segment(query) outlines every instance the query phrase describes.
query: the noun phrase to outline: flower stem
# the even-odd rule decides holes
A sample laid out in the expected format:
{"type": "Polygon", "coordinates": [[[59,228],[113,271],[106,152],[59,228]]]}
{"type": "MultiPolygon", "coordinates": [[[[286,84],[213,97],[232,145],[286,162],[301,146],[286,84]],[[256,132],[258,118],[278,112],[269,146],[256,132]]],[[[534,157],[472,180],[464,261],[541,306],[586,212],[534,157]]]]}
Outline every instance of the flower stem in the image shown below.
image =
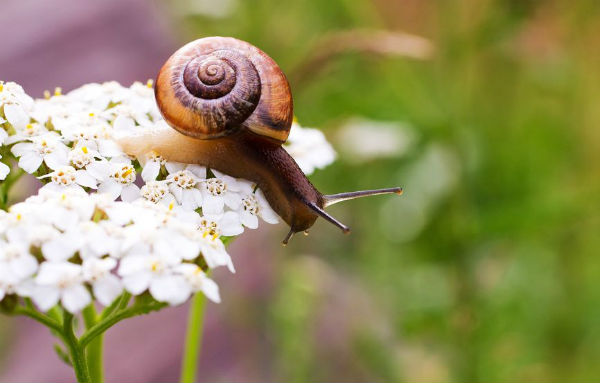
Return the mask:
{"type": "MultiPolygon", "coordinates": [[[[86,346],[86,358],[92,383],[103,383],[103,334],[100,334],[86,346]]],[[[95,325],[98,319],[94,305],[92,303],[83,310],[83,317],[86,329],[88,329],[95,325]]]]}
{"type": "Polygon", "coordinates": [[[75,335],[73,327],[73,315],[65,310],[63,316],[63,333],[66,344],[69,350],[73,368],[78,382],[81,383],[91,383],[89,372],[85,355],[84,348],[79,343],[75,335]]]}
{"type": "Polygon", "coordinates": [[[59,323],[54,320],[54,319],[39,312],[34,309],[27,307],[17,306],[14,310],[14,314],[18,314],[27,316],[33,319],[60,334],[62,334],[63,329],[59,323]]]}
{"type": "Polygon", "coordinates": [[[204,311],[206,298],[202,292],[198,292],[193,297],[190,307],[187,326],[184,353],[181,370],[181,383],[192,383],[195,381],[197,369],[197,364],[202,344],[204,311]]]}
{"type": "Polygon", "coordinates": [[[80,338],[80,343],[81,347],[85,347],[98,336],[99,336],[115,324],[124,319],[138,315],[148,313],[152,311],[157,311],[168,305],[162,302],[152,302],[144,305],[135,305],[117,312],[101,320],[85,332],[80,338]]]}

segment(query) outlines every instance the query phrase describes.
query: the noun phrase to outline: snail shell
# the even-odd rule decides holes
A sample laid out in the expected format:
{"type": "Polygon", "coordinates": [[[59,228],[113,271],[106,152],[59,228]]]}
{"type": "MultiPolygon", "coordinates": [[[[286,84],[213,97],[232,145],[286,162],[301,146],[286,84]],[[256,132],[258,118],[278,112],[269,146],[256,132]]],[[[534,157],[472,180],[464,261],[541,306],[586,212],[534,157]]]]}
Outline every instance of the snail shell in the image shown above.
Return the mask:
{"type": "Polygon", "coordinates": [[[233,38],[219,37],[209,37],[196,40],[182,47],[171,56],[159,72],[155,89],[157,103],[166,121],[175,129],[185,135],[201,139],[211,139],[225,136],[244,128],[278,142],[285,142],[288,137],[293,117],[293,106],[291,92],[287,79],[275,62],[261,50],[248,43],[233,38]]]}

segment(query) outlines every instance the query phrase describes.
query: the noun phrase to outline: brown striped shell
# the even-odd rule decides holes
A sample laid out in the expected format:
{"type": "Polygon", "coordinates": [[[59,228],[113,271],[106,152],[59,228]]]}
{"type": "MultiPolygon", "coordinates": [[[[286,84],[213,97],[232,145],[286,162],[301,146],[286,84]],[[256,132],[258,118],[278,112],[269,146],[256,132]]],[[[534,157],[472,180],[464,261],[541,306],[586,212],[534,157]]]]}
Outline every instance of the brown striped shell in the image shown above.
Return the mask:
{"type": "Polygon", "coordinates": [[[262,51],[250,44],[233,38],[221,37],[207,37],[188,43],[173,54],[163,66],[157,77],[155,91],[157,103],[164,118],[173,128],[186,135],[202,139],[207,139],[225,136],[243,127],[255,133],[280,142],[285,142],[289,134],[293,116],[293,108],[291,92],[287,79],[275,62],[262,51]]]}

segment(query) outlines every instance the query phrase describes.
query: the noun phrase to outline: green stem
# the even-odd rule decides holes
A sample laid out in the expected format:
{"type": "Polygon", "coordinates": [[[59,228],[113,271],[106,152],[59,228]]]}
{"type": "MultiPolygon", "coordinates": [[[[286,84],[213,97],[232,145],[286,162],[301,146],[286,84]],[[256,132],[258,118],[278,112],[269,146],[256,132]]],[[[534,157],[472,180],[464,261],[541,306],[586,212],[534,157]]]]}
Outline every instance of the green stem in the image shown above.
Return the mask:
{"type": "Polygon", "coordinates": [[[109,306],[105,308],[103,312],[101,313],[100,320],[107,318],[113,314],[117,310],[122,310],[126,308],[128,304],[131,297],[131,294],[125,291],[122,295],[113,301],[109,306]]]}
{"type": "Polygon", "coordinates": [[[140,314],[158,310],[163,308],[168,304],[159,302],[156,302],[145,305],[136,305],[115,313],[101,320],[83,334],[80,338],[79,342],[81,347],[85,347],[93,340],[115,324],[124,319],[135,316],[140,314]]]}
{"type": "Polygon", "coordinates": [[[197,364],[202,345],[204,311],[206,298],[202,292],[198,292],[193,296],[190,308],[186,333],[185,346],[181,370],[181,383],[192,383],[195,381],[197,369],[197,364]]]}
{"type": "Polygon", "coordinates": [[[78,382],[81,383],[91,383],[89,372],[85,355],[84,348],[78,341],[73,328],[73,315],[65,310],[63,316],[63,332],[66,345],[68,347],[74,371],[78,382]]]}
{"type": "MultiPolygon", "coordinates": [[[[86,358],[92,383],[103,383],[103,334],[100,334],[93,340],[89,344],[86,349],[86,358]]],[[[95,325],[97,321],[97,314],[93,302],[83,310],[83,317],[86,329],[89,329],[95,325]]]]}
{"type": "Polygon", "coordinates": [[[60,323],[49,317],[29,307],[18,306],[14,309],[13,313],[27,316],[37,321],[55,331],[60,334],[62,334],[63,330],[60,323]]]}

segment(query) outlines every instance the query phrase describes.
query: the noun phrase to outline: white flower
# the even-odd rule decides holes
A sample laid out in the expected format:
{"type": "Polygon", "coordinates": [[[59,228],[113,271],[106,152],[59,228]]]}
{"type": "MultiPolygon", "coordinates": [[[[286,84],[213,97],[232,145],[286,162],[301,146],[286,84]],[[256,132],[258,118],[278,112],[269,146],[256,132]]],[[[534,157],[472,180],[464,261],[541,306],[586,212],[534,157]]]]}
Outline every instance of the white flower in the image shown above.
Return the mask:
{"type": "Polygon", "coordinates": [[[336,153],[327,141],[324,135],[320,130],[301,127],[297,122],[293,122],[288,140],[283,146],[294,159],[305,174],[311,174],[316,169],[322,168],[332,163],[335,159],[336,153]]]}
{"type": "Polygon", "coordinates": [[[26,124],[24,128],[16,129],[16,134],[11,136],[6,139],[6,144],[10,144],[15,143],[21,141],[29,140],[33,137],[40,136],[50,132],[42,125],[38,123],[34,122],[26,124]]]}
{"type": "Polygon", "coordinates": [[[118,272],[123,278],[123,283],[126,290],[135,295],[138,295],[148,289],[153,297],[158,301],[167,302],[172,305],[182,304],[188,298],[191,293],[191,288],[182,275],[178,275],[173,272],[173,267],[179,265],[180,263],[177,257],[161,254],[128,255],[121,260],[118,272]]]}
{"type": "Polygon", "coordinates": [[[96,150],[103,156],[108,157],[114,157],[124,155],[119,147],[112,139],[112,129],[108,121],[100,117],[98,111],[83,111],[79,113],[71,115],[66,118],[53,121],[55,128],[61,131],[62,135],[69,141],[73,141],[80,146],[85,146],[91,149],[96,150]]]}
{"type": "Polygon", "coordinates": [[[140,159],[140,163],[143,167],[141,175],[143,180],[146,182],[157,180],[156,179],[160,172],[161,166],[165,165],[166,161],[159,155],[156,152],[152,151],[147,153],[144,159],[140,159]]]}
{"type": "Polygon", "coordinates": [[[55,90],[55,95],[51,97],[48,93],[48,99],[37,99],[35,102],[34,108],[31,115],[35,120],[41,123],[57,121],[57,120],[66,118],[75,113],[84,112],[89,106],[75,98],[73,98],[60,94],[59,88],[55,90]]]}
{"type": "Polygon", "coordinates": [[[39,190],[38,195],[44,205],[44,209],[38,209],[40,216],[40,220],[47,220],[59,229],[64,231],[74,226],[80,221],[87,221],[92,218],[95,207],[95,202],[89,195],[79,188],[73,189],[66,189],[59,192],[55,190],[43,188],[39,190]]]}
{"type": "Polygon", "coordinates": [[[168,221],[156,220],[157,217],[147,216],[142,220],[133,225],[126,226],[123,231],[124,237],[122,248],[126,254],[147,254],[152,253],[164,256],[166,258],[173,258],[180,261],[182,259],[191,260],[197,258],[200,253],[200,244],[195,240],[186,235],[182,229],[188,227],[178,220],[173,217],[168,221]]]}
{"type": "Polygon", "coordinates": [[[141,196],[147,200],[153,203],[159,203],[167,205],[171,204],[176,198],[170,193],[169,188],[167,181],[148,181],[140,190],[141,196]]]}
{"type": "Polygon", "coordinates": [[[128,98],[130,91],[115,81],[111,81],[100,84],[94,83],[87,84],[68,93],[68,96],[74,99],[78,99],[94,108],[105,110],[109,105],[109,103],[119,103],[128,98]]]}
{"type": "Polygon", "coordinates": [[[32,275],[37,271],[38,265],[36,258],[31,254],[25,244],[19,243],[7,243],[0,239],[0,269],[3,269],[20,278],[28,277],[32,275]]]}
{"type": "Polygon", "coordinates": [[[97,189],[96,179],[84,170],[77,170],[70,166],[61,166],[54,171],[44,176],[38,177],[41,179],[50,177],[52,183],[49,183],[42,188],[49,189],[60,191],[67,189],[81,189],[82,186],[93,189],[97,189]]]}
{"type": "Polygon", "coordinates": [[[201,182],[202,202],[202,208],[203,214],[214,215],[220,214],[224,211],[224,207],[227,206],[232,209],[238,209],[241,203],[241,196],[236,192],[240,191],[241,187],[238,181],[234,178],[213,170],[213,172],[217,178],[210,178],[201,182]]]}
{"type": "Polygon", "coordinates": [[[202,292],[212,301],[217,303],[221,302],[218,285],[214,281],[207,277],[204,271],[198,266],[194,264],[185,263],[180,265],[175,268],[175,271],[183,275],[190,286],[193,292],[202,292]]]}
{"type": "Polygon", "coordinates": [[[77,251],[83,259],[100,257],[106,255],[114,255],[118,254],[120,250],[121,242],[115,235],[109,236],[106,231],[106,226],[92,221],[84,221],[75,224],[67,229],[62,233],[49,240],[42,244],[42,251],[45,258],[51,261],[60,261],[70,259],[77,251]]]}
{"type": "Polygon", "coordinates": [[[25,126],[30,120],[29,114],[33,107],[34,102],[32,98],[26,94],[21,86],[13,82],[3,83],[5,82],[0,82],[0,109],[3,109],[5,118],[15,129],[19,129],[25,126]]]}
{"type": "Polygon", "coordinates": [[[84,145],[80,145],[73,148],[68,154],[69,165],[70,164],[77,169],[85,169],[89,165],[93,163],[97,158],[101,158],[100,154],[96,150],[90,149],[84,145]]]}
{"type": "Polygon", "coordinates": [[[244,229],[240,220],[238,212],[228,211],[220,215],[206,216],[202,217],[198,226],[198,230],[202,233],[203,236],[209,236],[215,238],[222,236],[234,236],[243,233],[244,229]]]}
{"type": "MultiPolygon", "coordinates": [[[[7,165],[1,162],[0,163],[0,180],[4,180],[6,178],[10,171],[10,167],[7,165]]],[[[2,157],[3,156],[0,156],[0,160],[2,157]]]]}
{"type": "Polygon", "coordinates": [[[265,222],[274,224],[279,222],[278,216],[269,205],[261,190],[258,190],[254,193],[249,193],[243,196],[241,205],[238,210],[241,222],[245,226],[252,229],[256,229],[258,226],[258,217],[260,216],[265,222]]]}
{"type": "Polygon", "coordinates": [[[209,268],[215,268],[219,266],[227,266],[231,273],[235,273],[235,269],[232,261],[229,255],[226,251],[225,247],[221,240],[215,237],[207,236],[202,235],[199,239],[201,239],[199,242],[202,254],[209,268]]]}
{"type": "Polygon", "coordinates": [[[91,302],[91,297],[88,291],[83,284],[82,266],[67,262],[43,262],[41,266],[35,281],[38,286],[34,290],[31,297],[38,307],[43,311],[47,311],[60,301],[63,307],[71,313],[75,313],[81,310],[91,302]]]}
{"type": "Polygon", "coordinates": [[[197,188],[197,184],[204,178],[206,177],[206,168],[196,165],[178,166],[172,163],[168,163],[168,169],[170,173],[166,180],[169,182],[169,188],[179,203],[187,210],[194,210],[202,205],[203,198],[201,191],[197,188]]]}
{"type": "Polygon", "coordinates": [[[32,142],[26,142],[18,143],[12,147],[11,151],[15,156],[20,157],[18,165],[24,170],[30,174],[35,172],[44,161],[50,169],[56,169],[67,164],[68,160],[67,158],[68,148],[61,142],[61,138],[58,134],[51,132],[44,135],[30,138],[32,142]]]}
{"type": "MultiPolygon", "coordinates": [[[[4,144],[4,143],[8,137],[8,135],[6,131],[0,127],[0,146],[4,144]]],[[[0,117],[0,125],[2,125],[3,121],[0,117]]]]}
{"type": "Polygon", "coordinates": [[[111,159],[109,168],[107,166],[108,174],[100,174],[101,180],[98,189],[98,193],[106,193],[114,199],[118,198],[120,196],[123,201],[132,201],[138,198],[140,194],[140,190],[138,186],[134,184],[136,177],[134,166],[127,162],[120,162],[120,160],[111,159]]]}
{"type": "Polygon", "coordinates": [[[82,267],[84,280],[92,284],[92,287],[95,298],[104,306],[108,306],[116,297],[120,295],[123,289],[122,284],[118,277],[110,272],[117,266],[117,260],[110,258],[103,259],[89,258],[83,261],[82,267]]]}
{"type": "Polygon", "coordinates": [[[26,248],[34,247],[39,248],[45,243],[50,241],[60,235],[60,231],[53,226],[47,223],[33,222],[25,222],[25,224],[21,218],[21,224],[18,224],[13,227],[0,228],[0,232],[4,232],[8,242],[22,245],[26,248]]]}
{"type": "Polygon", "coordinates": [[[29,296],[26,286],[27,279],[21,278],[6,268],[0,267],[0,302],[6,295],[17,294],[23,296],[29,296]]]}
{"type": "MultiPolygon", "coordinates": [[[[279,219],[255,184],[213,171],[215,178],[207,179],[207,169],[201,166],[169,162],[153,151],[139,158],[127,157],[116,143],[116,138],[169,128],[157,108],[151,83],[135,83],[127,89],[115,82],[85,85],[63,96],[58,88],[53,96],[45,94],[46,99],[33,101],[17,84],[0,82],[0,145],[11,145],[19,167],[50,182],[25,201],[11,206],[8,212],[0,210],[0,300],[7,294],[30,297],[44,312],[59,303],[69,312],[76,313],[95,300],[107,306],[125,289],[136,296],[148,291],[156,300],[174,305],[184,302],[192,293],[202,291],[211,301],[220,302],[218,287],[199,266],[213,268],[225,266],[235,273],[232,260],[222,241],[223,236],[240,235],[246,227],[257,228],[260,216],[265,222],[274,223],[279,219]],[[135,159],[143,166],[140,172],[143,184],[140,190],[136,184],[135,159]],[[87,194],[86,190],[98,188],[98,193],[87,194]]],[[[333,157],[323,136],[296,126],[287,149],[311,166],[321,166],[333,157]]],[[[0,161],[0,180],[5,178],[10,169],[0,161]]]]}

